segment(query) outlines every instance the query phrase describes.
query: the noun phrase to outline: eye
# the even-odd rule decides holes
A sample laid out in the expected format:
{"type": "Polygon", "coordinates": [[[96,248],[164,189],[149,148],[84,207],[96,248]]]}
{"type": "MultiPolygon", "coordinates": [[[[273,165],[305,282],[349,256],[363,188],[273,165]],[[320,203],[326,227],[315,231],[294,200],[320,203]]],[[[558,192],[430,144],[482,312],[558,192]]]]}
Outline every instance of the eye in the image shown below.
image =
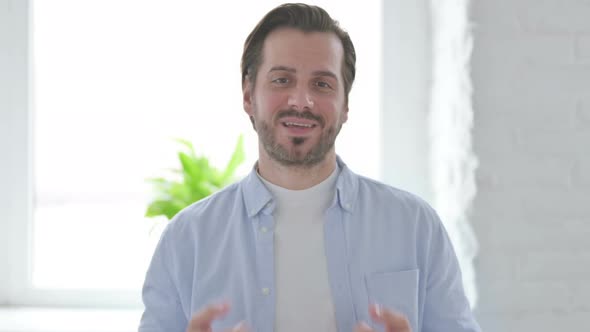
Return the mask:
{"type": "Polygon", "coordinates": [[[322,81],[316,81],[315,85],[320,88],[325,89],[331,89],[332,87],[328,82],[322,81]]]}
{"type": "Polygon", "coordinates": [[[284,77],[278,77],[280,78],[273,79],[272,82],[274,83],[281,84],[285,84],[289,83],[289,79],[284,77]]]}

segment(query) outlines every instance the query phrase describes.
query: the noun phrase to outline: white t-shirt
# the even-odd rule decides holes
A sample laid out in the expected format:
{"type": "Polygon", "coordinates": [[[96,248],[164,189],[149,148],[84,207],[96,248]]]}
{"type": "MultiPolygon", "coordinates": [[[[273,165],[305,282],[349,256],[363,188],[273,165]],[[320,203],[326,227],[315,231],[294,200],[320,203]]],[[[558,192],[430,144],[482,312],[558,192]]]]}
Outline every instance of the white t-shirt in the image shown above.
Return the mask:
{"type": "Polygon", "coordinates": [[[259,176],[275,198],[276,206],[274,213],[275,225],[275,272],[276,294],[276,316],[275,331],[280,332],[322,331],[329,332],[337,330],[327,269],[324,245],[324,215],[334,198],[336,181],[339,170],[337,167],[332,174],[324,181],[310,188],[303,190],[291,190],[280,187],[269,182],[259,176]]]}

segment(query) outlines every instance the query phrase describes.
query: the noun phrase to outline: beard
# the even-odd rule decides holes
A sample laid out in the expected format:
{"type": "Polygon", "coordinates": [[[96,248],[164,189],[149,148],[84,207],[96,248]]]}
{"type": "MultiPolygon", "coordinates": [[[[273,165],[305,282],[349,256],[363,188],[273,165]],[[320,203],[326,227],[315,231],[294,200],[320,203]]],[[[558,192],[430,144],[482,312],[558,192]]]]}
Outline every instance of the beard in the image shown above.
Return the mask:
{"type": "Polygon", "coordinates": [[[268,122],[258,119],[250,118],[258,134],[260,142],[270,158],[284,166],[309,168],[322,162],[330,150],[332,150],[343,123],[340,121],[335,125],[330,127],[326,127],[324,119],[307,111],[300,113],[294,110],[285,110],[277,113],[274,122],[276,126],[281,126],[279,119],[288,116],[309,119],[316,121],[320,127],[321,133],[317,142],[306,152],[300,148],[305,142],[312,138],[304,137],[290,137],[290,146],[285,146],[279,143],[272,126],[268,122]]]}

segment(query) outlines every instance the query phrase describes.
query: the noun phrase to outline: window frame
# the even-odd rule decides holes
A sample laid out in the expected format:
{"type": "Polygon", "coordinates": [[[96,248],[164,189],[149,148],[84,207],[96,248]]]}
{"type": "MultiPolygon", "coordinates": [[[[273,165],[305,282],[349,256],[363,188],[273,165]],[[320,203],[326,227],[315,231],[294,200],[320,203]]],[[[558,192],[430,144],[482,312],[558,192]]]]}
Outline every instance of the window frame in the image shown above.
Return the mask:
{"type": "Polygon", "coordinates": [[[2,162],[2,170],[0,174],[0,216],[0,269],[9,273],[0,273],[0,305],[12,307],[25,306],[86,308],[139,308],[141,304],[140,295],[133,291],[119,290],[77,290],[43,289],[34,288],[32,283],[33,189],[32,154],[33,130],[33,102],[31,97],[33,91],[31,57],[32,51],[31,25],[32,19],[31,0],[0,0],[0,31],[7,32],[0,35],[0,45],[5,51],[0,54],[0,72],[6,74],[0,76],[0,154],[2,162]],[[81,302],[79,298],[87,298],[93,300],[81,302]]]}
{"type": "MultiPolygon", "coordinates": [[[[0,0],[0,47],[5,51],[0,54],[0,100],[0,158],[2,165],[0,173],[0,271],[9,271],[0,275],[0,305],[11,306],[66,307],[79,308],[139,308],[142,302],[135,292],[114,290],[55,290],[33,289],[32,284],[32,242],[33,228],[32,211],[34,199],[33,194],[33,156],[32,152],[34,103],[31,97],[34,92],[32,77],[32,0],[0,0]],[[80,296],[93,300],[80,303],[80,296]]],[[[428,91],[419,89],[427,88],[430,78],[430,37],[424,23],[429,20],[428,0],[415,1],[407,0],[399,3],[381,2],[382,19],[394,17],[408,17],[404,13],[410,10],[412,17],[419,19],[405,28],[402,33],[397,31],[383,32],[383,65],[380,118],[381,122],[381,161],[379,167],[383,180],[387,183],[417,193],[430,201],[433,195],[428,174],[428,147],[427,137],[415,139],[420,134],[427,132],[427,104],[420,96],[428,98],[428,91]],[[417,60],[405,50],[392,66],[386,68],[387,56],[398,53],[392,51],[399,42],[421,53],[417,60]],[[413,150],[402,149],[399,145],[409,141],[419,142],[413,150]],[[397,75],[402,68],[421,69],[411,75],[397,75]],[[415,176],[421,182],[413,183],[407,181],[407,176],[415,176]],[[402,129],[413,125],[416,129],[411,132],[402,129]],[[407,119],[403,114],[418,114],[407,119]],[[410,78],[413,84],[405,84],[410,78]]],[[[350,116],[362,117],[360,108],[358,113],[350,116]]]]}
{"type": "Polygon", "coordinates": [[[0,154],[3,166],[0,175],[0,219],[3,230],[0,235],[0,270],[9,272],[0,274],[0,304],[18,304],[19,300],[27,292],[22,281],[27,279],[30,268],[29,254],[31,209],[32,205],[31,188],[31,117],[29,112],[31,103],[29,96],[30,86],[30,61],[29,56],[30,44],[29,13],[30,1],[16,1],[4,0],[0,9],[0,32],[0,44],[6,50],[0,54],[0,88],[0,154]]]}

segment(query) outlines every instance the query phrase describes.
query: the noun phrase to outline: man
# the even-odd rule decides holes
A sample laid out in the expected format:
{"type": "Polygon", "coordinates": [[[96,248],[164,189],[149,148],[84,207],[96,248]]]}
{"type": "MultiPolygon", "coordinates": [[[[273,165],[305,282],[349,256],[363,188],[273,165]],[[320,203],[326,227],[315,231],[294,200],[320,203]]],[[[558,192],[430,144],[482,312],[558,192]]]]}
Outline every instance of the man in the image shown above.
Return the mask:
{"type": "Polygon", "coordinates": [[[301,4],[284,4],[268,13],[246,39],[242,61],[243,105],[259,137],[259,159],[252,171],[245,179],[185,209],[174,218],[163,233],[146,276],[143,292],[145,309],[139,331],[258,331],[386,331],[390,332],[429,331],[445,332],[479,331],[463,292],[460,273],[453,249],[435,212],[423,201],[410,194],[354,174],[336,155],[334,142],[348,115],[348,96],[355,74],[355,50],[349,37],[322,8],[301,4]]]}

